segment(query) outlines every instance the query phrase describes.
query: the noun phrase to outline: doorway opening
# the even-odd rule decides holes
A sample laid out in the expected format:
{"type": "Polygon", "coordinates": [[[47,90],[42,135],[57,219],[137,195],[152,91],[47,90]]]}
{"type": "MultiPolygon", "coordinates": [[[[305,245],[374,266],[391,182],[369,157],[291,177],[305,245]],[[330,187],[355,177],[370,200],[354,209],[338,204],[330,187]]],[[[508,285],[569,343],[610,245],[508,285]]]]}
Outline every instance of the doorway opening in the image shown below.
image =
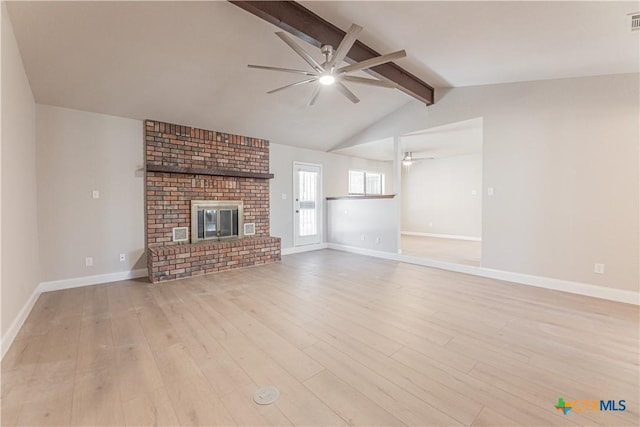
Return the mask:
{"type": "Polygon", "coordinates": [[[482,117],[435,127],[401,136],[403,153],[408,153],[411,160],[402,164],[401,248],[402,254],[417,257],[468,265],[480,266],[481,259],[482,207],[482,117]]]}

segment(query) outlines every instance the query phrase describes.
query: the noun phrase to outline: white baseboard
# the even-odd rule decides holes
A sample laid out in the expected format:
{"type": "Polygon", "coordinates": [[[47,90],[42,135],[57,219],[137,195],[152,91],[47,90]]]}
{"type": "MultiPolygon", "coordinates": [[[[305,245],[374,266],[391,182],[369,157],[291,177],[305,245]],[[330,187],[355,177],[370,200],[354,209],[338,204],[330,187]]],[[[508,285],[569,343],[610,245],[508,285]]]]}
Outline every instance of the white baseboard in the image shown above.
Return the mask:
{"type": "Polygon", "coordinates": [[[401,231],[401,235],[415,236],[426,237],[430,237],[443,238],[460,240],[475,241],[481,241],[481,237],[469,236],[457,235],[441,234],[427,233],[421,232],[401,231]]]}
{"type": "Polygon", "coordinates": [[[0,346],[1,348],[1,358],[3,358],[7,352],[17,335],[20,329],[34,306],[40,294],[37,287],[36,288],[31,295],[10,326],[2,338],[0,346]]]}
{"type": "Polygon", "coordinates": [[[328,243],[328,249],[340,250],[343,251],[348,252],[375,257],[399,261],[402,255],[391,252],[386,252],[352,246],[345,245],[333,243],[328,243]]]}
{"type": "Polygon", "coordinates": [[[38,291],[42,292],[46,292],[65,289],[100,284],[124,280],[139,278],[148,276],[148,269],[139,269],[137,270],[125,271],[98,275],[52,281],[42,282],[38,287],[38,291]]]}
{"type": "Polygon", "coordinates": [[[311,251],[319,250],[328,248],[328,243],[321,243],[317,244],[286,248],[281,248],[281,255],[285,256],[288,255],[306,252],[311,251]]]}
{"type": "Polygon", "coordinates": [[[473,266],[403,255],[329,243],[329,249],[340,250],[369,256],[414,264],[494,279],[512,282],[525,285],[554,290],[636,305],[640,305],[640,293],[633,291],[623,290],[552,278],[473,266]]]}
{"type": "Polygon", "coordinates": [[[52,291],[79,287],[106,283],[123,280],[145,277],[149,274],[146,268],[137,270],[127,271],[75,278],[52,281],[42,282],[35,289],[3,337],[0,344],[1,350],[1,357],[3,358],[13,342],[41,293],[52,291]]]}

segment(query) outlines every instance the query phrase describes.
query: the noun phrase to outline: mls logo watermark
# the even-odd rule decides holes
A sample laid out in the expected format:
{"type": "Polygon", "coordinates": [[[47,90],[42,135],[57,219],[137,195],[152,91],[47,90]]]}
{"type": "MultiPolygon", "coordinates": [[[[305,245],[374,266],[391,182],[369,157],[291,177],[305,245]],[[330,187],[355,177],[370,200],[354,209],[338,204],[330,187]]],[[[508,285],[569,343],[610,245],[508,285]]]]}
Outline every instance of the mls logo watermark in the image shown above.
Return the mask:
{"type": "Polygon", "coordinates": [[[580,399],[569,401],[565,401],[563,397],[559,397],[557,403],[554,407],[562,412],[566,415],[573,410],[577,412],[590,411],[626,411],[626,400],[604,400],[580,399]]]}

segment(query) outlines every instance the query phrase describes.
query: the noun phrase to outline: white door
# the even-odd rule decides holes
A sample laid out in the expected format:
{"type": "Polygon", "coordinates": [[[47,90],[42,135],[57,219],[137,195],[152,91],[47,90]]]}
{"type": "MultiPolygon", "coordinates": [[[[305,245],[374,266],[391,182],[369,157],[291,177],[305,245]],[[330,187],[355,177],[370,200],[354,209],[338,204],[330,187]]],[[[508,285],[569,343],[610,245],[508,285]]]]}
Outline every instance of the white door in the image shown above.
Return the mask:
{"type": "Polygon", "coordinates": [[[294,245],[299,246],[317,244],[321,243],[321,217],[322,207],[321,192],[322,172],[321,165],[304,163],[294,162],[294,245]]]}

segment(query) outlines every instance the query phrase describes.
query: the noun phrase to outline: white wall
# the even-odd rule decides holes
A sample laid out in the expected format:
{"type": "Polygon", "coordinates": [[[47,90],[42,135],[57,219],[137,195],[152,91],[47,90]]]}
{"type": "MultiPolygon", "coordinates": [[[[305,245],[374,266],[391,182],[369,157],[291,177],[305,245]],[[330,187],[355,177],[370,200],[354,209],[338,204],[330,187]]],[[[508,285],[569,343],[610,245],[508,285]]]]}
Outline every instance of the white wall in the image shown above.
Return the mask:
{"type": "Polygon", "coordinates": [[[23,307],[28,304],[30,297],[39,283],[39,276],[36,181],[36,109],[34,99],[23,65],[4,2],[2,8],[1,50],[2,54],[1,77],[2,92],[1,97],[2,108],[1,121],[1,240],[1,324],[3,347],[3,354],[8,341],[13,340],[7,334],[23,307]]]}
{"type": "Polygon", "coordinates": [[[484,187],[482,239],[482,263],[484,267],[634,291],[638,291],[640,266],[639,233],[639,196],[640,80],[638,74],[628,74],[459,88],[440,93],[438,101],[428,109],[416,102],[409,104],[343,144],[345,146],[477,117],[483,117],[483,183],[484,187]],[[605,275],[593,274],[594,263],[605,263],[605,275]],[[488,186],[496,189],[493,197],[485,196],[488,186]]]}
{"type": "Polygon", "coordinates": [[[482,154],[474,154],[439,158],[414,162],[411,166],[402,168],[402,230],[407,232],[450,235],[465,237],[481,238],[482,198],[482,154]]]}
{"type": "MultiPolygon", "coordinates": [[[[383,172],[385,176],[385,188],[387,193],[391,192],[392,184],[392,162],[378,162],[335,154],[270,143],[270,170],[275,176],[270,182],[270,227],[272,236],[282,237],[282,249],[294,247],[293,236],[293,202],[292,198],[293,186],[293,161],[321,164],[323,168],[323,198],[331,196],[345,196],[348,192],[348,169],[359,169],[377,172],[383,172]],[[284,193],[287,199],[281,198],[284,193]]],[[[322,242],[326,241],[326,214],[324,214],[322,242]]]]}
{"type": "Polygon", "coordinates": [[[37,105],[38,221],[40,237],[41,281],[51,281],[126,271],[147,267],[144,257],[144,218],[143,125],[141,121],[45,105],[37,105]],[[85,267],[85,257],[93,257],[94,267],[85,267]],[[92,190],[100,191],[99,199],[92,199],[92,190]],[[126,262],[119,262],[120,253],[126,254],[126,262]]]}
{"type": "MultiPolygon", "coordinates": [[[[143,125],[141,121],[51,106],[37,105],[38,172],[40,250],[42,281],[53,281],[144,268],[144,206],[142,162],[143,154],[143,125]],[[85,267],[84,263],[87,256],[94,257],[94,267],[85,267]],[[92,190],[100,190],[100,200],[91,199],[92,190]],[[120,253],[126,253],[127,261],[121,264],[117,258],[120,253]]],[[[283,249],[293,247],[293,211],[292,206],[293,174],[292,169],[294,161],[323,164],[323,197],[347,195],[348,189],[347,177],[349,168],[385,172],[386,188],[390,190],[392,183],[391,163],[373,161],[271,143],[270,148],[270,170],[276,177],[270,181],[271,211],[271,235],[281,237],[283,249]],[[282,199],[283,192],[288,198],[282,199]]],[[[326,241],[326,214],[323,213],[323,241],[326,241]]]]}
{"type": "Polygon", "coordinates": [[[327,220],[328,226],[327,241],[331,243],[397,254],[399,246],[397,227],[398,220],[396,200],[392,199],[340,199],[327,201],[327,220]]]}

